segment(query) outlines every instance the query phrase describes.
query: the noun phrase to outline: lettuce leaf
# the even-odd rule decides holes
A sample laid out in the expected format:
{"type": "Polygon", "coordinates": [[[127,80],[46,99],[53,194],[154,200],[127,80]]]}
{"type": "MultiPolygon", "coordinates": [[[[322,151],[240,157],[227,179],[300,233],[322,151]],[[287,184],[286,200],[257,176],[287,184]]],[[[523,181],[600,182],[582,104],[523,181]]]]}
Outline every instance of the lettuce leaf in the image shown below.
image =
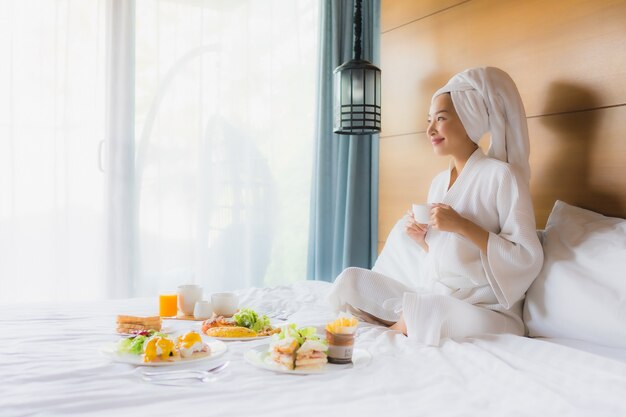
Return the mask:
{"type": "Polygon", "coordinates": [[[132,354],[139,355],[143,353],[143,346],[146,340],[155,337],[167,337],[167,335],[163,333],[151,330],[148,335],[138,335],[133,337],[121,339],[117,345],[117,351],[120,353],[128,353],[132,354]]]}
{"type": "Polygon", "coordinates": [[[266,328],[270,326],[270,322],[269,318],[265,315],[260,316],[253,310],[249,308],[242,308],[239,312],[234,315],[233,318],[237,324],[239,326],[248,328],[254,331],[259,332],[266,328]]]}
{"type": "Polygon", "coordinates": [[[322,340],[317,333],[317,329],[314,327],[307,327],[297,328],[296,324],[292,323],[287,325],[282,328],[280,333],[278,333],[275,337],[280,340],[289,337],[295,339],[298,343],[301,346],[307,339],[325,342],[325,340],[322,340]]]}
{"type": "Polygon", "coordinates": [[[145,341],[149,337],[145,336],[134,336],[136,337],[122,339],[118,343],[117,350],[121,353],[128,353],[138,355],[142,354],[143,350],[143,345],[145,341]]]}

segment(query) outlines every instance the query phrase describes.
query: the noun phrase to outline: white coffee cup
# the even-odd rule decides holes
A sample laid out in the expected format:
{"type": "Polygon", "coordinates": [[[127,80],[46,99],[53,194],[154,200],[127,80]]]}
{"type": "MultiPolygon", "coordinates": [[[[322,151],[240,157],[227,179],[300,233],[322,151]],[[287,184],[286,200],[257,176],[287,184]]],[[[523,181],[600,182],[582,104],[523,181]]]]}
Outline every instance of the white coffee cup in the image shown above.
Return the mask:
{"type": "Polygon", "coordinates": [[[203,291],[201,286],[193,284],[187,284],[178,286],[178,308],[184,315],[189,316],[193,315],[196,302],[202,300],[203,291]]]}
{"type": "Polygon", "coordinates": [[[196,302],[193,313],[195,319],[199,320],[203,320],[207,319],[211,317],[213,311],[211,303],[208,301],[202,300],[196,302]]]}
{"type": "Polygon", "coordinates": [[[237,312],[238,306],[238,298],[236,294],[231,292],[224,292],[220,293],[216,293],[212,294],[211,299],[212,308],[214,313],[219,316],[229,317],[233,315],[237,312]]]}
{"type": "Polygon", "coordinates": [[[412,207],[413,215],[416,222],[422,224],[429,224],[430,220],[430,216],[431,204],[413,204],[412,207]]]}

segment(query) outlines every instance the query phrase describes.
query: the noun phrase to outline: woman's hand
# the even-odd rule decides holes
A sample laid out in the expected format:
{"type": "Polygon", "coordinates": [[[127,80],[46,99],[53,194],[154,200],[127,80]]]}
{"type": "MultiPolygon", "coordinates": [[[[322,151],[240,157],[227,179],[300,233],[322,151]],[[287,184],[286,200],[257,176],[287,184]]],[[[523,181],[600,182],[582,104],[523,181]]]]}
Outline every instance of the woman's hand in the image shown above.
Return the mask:
{"type": "Polygon", "coordinates": [[[428,252],[428,246],[425,241],[425,237],[428,229],[428,224],[423,224],[417,223],[414,218],[413,214],[410,210],[408,213],[407,211],[408,219],[405,227],[405,231],[409,237],[427,252],[428,252]]]}
{"type": "Polygon", "coordinates": [[[484,229],[470,220],[457,213],[453,208],[448,205],[438,203],[433,205],[431,212],[431,225],[435,230],[458,233],[471,241],[486,255],[488,245],[489,233],[484,229]]]}
{"type": "Polygon", "coordinates": [[[450,206],[445,204],[437,203],[432,205],[431,212],[431,224],[434,229],[441,231],[460,233],[467,219],[459,214],[450,206]]]}

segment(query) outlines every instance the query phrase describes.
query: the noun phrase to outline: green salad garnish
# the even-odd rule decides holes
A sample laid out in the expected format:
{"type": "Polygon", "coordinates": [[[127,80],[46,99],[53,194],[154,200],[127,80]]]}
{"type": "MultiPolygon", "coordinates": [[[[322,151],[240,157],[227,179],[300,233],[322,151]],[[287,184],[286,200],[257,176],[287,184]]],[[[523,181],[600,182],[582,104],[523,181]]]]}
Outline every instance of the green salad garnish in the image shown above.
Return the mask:
{"type": "Polygon", "coordinates": [[[300,346],[308,339],[319,341],[326,344],[328,343],[325,339],[321,339],[317,333],[317,329],[311,326],[307,327],[297,328],[296,324],[292,323],[287,325],[282,328],[280,333],[276,334],[275,337],[279,340],[287,338],[285,337],[290,337],[296,340],[300,346]]]}
{"type": "Polygon", "coordinates": [[[162,333],[152,330],[144,332],[148,334],[142,334],[135,336],[127,338],[121,339],[118,343],[117,347],[117,351],[121,353],[128,353],[132,354],[139,355],[143,353],[143,346],[145,341],[150,338],[155,336],[162,337],[167,337],[166,334],[162,333]]]}
{"type": "Polygon", "coordinates": [[[233,316],[233,318],[238,326],[245,327],[250,329],[256,332],[260,332],[265,329],[271,327],[269,318],[265,315],[260,316],[253,310],[249,308],[243,308],[233,316]]]}

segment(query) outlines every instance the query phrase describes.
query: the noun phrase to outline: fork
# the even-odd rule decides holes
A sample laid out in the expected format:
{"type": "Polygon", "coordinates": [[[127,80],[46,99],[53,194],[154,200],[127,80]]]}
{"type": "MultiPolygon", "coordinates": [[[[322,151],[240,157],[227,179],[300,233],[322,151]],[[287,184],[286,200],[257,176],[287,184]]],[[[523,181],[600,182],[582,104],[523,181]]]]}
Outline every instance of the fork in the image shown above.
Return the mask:
{"type": "Polygon", "coordinates": [[[267,314],[265,315],[269,318],[273,318],[279,320],[287,320],[289,317],[289,312],[285,310],[277,310],[279,311],[274,311],[267,314]]]}
{"type": "Polygon", "coordinates": [[[144,377],[142,379],[147,382],[154,384],[160,385],[177,386],[188,386],[194,384],[201,384],[205,382],[211,382],[215,381],[217,377],[211,374],[208,374],[204,376],[192,376],[177,378],[166,378],[144,377]]]}
{"type": "Polygon", "coordinates": [[[220,372],[229,365],[229,361],[228,361],[207,370],[195,370],[197,369],[182,370],[164,371],[160,372],[142,371],[138,372],[144,380],[153,381],[159,380],[164,381],[170,380],[193,379],[198,379],[202,382],[205,382],[212,378],[212,375],[220,372]]]}

